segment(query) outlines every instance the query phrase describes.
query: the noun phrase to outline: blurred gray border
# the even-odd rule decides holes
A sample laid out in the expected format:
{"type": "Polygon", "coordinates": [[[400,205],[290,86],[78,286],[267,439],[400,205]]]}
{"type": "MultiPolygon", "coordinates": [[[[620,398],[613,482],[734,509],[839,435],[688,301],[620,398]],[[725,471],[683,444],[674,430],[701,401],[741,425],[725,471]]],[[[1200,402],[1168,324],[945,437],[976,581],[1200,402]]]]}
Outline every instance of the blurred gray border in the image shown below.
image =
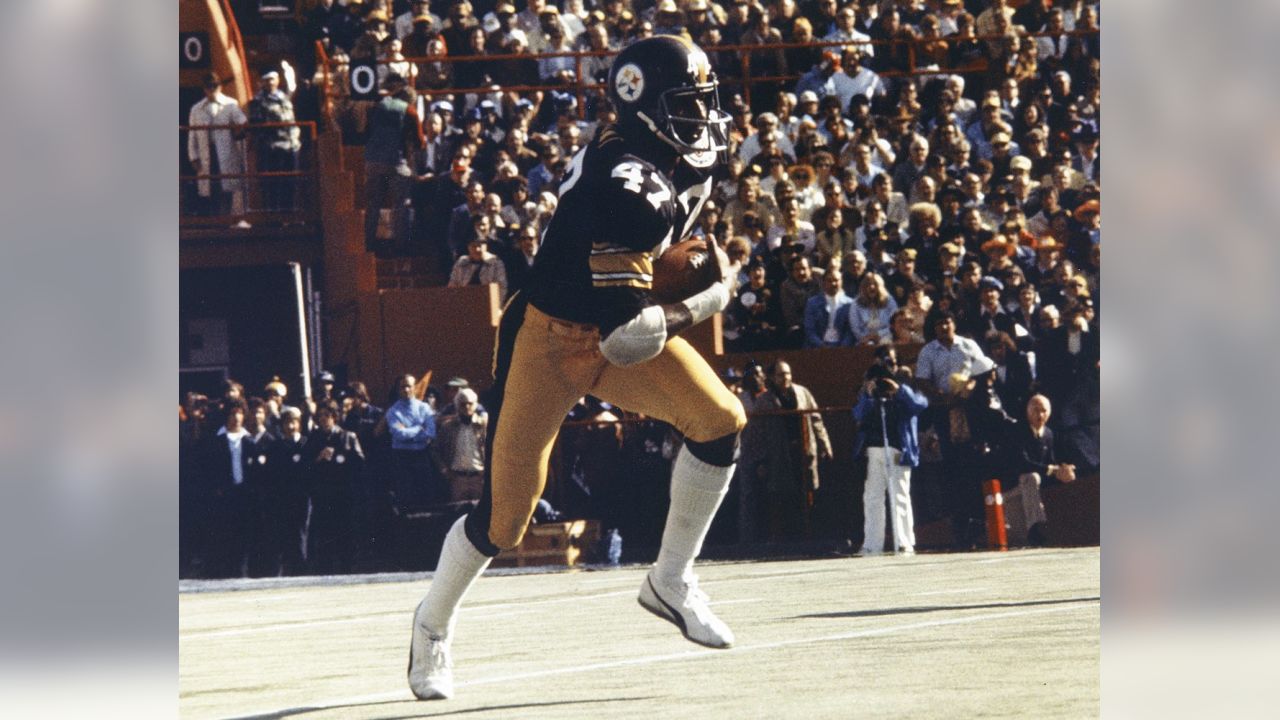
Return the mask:
{"type": "Polygon", "coordinates": [[[177,2],[19,0],[5,4],[0,36],[3,118],[0,194],[0,285],[3,289],[0,414],[0,635],[0,702],[9,717],[134,717],[176,714],[176,445],[174,438],[177,332],[176,56],[177,2]]]}
{"type": "Polygon", "coordinates": [[[1277,121],[1280,3],[1264,0],[1212,2],[1110,1],[1103,10],[1103,96],[1107,109],[1102,134],[1106,160],[1103,331],[1104,454],[1108,462],[1103,491],[1104,713],[1117,717],[1274,717],[1276,710],[1278,568],[1275,531],[1280,474],[1277,470],[1275,353],[1280,343],[1275,275],[1280,263],[1280,125],[1277,121]]]}

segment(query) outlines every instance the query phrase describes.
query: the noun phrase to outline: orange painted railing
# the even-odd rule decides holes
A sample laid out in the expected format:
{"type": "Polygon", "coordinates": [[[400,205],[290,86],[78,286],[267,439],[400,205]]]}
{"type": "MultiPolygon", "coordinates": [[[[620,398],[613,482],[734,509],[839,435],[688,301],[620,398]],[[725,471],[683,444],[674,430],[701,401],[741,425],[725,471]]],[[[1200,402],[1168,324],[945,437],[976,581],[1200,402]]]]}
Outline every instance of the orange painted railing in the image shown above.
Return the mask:
{"type": "MultiPolygon", "coordinates": [[[[965,75],[986,72],[986,63],[974,66],[927,68],[917,67],[917,47],[926,42],[953,42],[956,38],[952,35],[934,40],[918,38],[911,40],[896,39],[878,40],[791,42],[757,45],[724,45],[705,48],[709,55],[724,53],[735,54],[739,61],[738,76],[721,78],[722,84],[732,87],[741,86],[744,100],[750,102],[752,84],[769,82],[794,82],[811,68],[804,68],[801,72],[782,75],[752,77],[751,72],[751,54],[801,48],[837,48],[872,45],[878,48],[905,45],[908,55],[906,64],[909,69],[884,71],[877,74],[886,78],[957,74],[965,75]]],[[[572,90],[578,100],[579,113],[584,112],[585,91],[601,89],[603,85],[585,80],[582,75],[582,65],[585,58],[615,56],[620,50],[568,51],[547,53],[419,56],[409,57],[393,62],[409,62],[414,64],[489,62],[513,60],[544,60],[554,58],[572,58],[575,62],[575,82],[568,86],[556,84],[508,85],[498,82],[486,87],[470,88],[453,87],[438,89],[422,88],[417,93],[430,96],[446,94],[487,94],[495,92],[537,92],[572,90]]],[[[1097,30],[1077,30],[1054,33],[1044,32],[1021,34],[1022,39],[1066,36],[1081,37],[1099,34],[1097,30]]],[[[328,72],[326,62],[325,85],[327,97],[342,96],[343,92],[334,87],[333,78],[328,72]]],[[[997,34],[973,37],[976,41],[992,41],[1002,39],[997,34]]],[[[377,60],[377,64],[387,64],[393,61],[377,60]]]]}
{"type": "Polygon", "coordinates": [[[281,225],[311,225],[318,221],[318,186],[317,165],[315,161],[317,130],[315,121],[285,123],[278,122],[236,125],[179,126],[180,139],[185,150],[188,134],[196,132],[230,131],[235,145],[233,151],[238,155],[245,171],[232,173],[201,173],[183,154],[184,167],[198,171],[179,174],[180,195],[179,200],[180,226],[184,228],[219,227],[243,219],[256,226],[262,223],[281,225]],[[258,155],[250,140],[256,132],[293,127],[300,129],[301,143],[296,170],[267,171],[259,168],[258,155]],[[220,207],[211,207],[212,203],[202,201],[199,191],[201,184],[229,193],[241,193],[244,213],[228,214],[220,207]]]}

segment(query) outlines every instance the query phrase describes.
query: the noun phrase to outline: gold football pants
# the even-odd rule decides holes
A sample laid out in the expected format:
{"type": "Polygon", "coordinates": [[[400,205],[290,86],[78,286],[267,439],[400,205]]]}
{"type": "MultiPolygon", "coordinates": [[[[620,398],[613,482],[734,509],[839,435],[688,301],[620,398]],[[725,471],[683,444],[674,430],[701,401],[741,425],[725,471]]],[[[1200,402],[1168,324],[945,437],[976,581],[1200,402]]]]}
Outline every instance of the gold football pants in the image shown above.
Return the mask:
{"type": "Polygon", "coordinates": [[[516,297],[507,305],[499,331],[495,360],[495,387],[487,404],[491,412],[490,461],[483,497],[467,523],[468,536],[481,551],[491,555],[519,544],[546,483],[548,462],[562,422],[577,400],[589,394],[624,409],[669,422],[689,439],[703,443],[742,431],[747,419],[739,399],[728,390],[706,361],[683,338],[671,337],[660,354],[651,360],[625,368],[610,364],[600,352],[598,328],[552,318],[516,297]]]}

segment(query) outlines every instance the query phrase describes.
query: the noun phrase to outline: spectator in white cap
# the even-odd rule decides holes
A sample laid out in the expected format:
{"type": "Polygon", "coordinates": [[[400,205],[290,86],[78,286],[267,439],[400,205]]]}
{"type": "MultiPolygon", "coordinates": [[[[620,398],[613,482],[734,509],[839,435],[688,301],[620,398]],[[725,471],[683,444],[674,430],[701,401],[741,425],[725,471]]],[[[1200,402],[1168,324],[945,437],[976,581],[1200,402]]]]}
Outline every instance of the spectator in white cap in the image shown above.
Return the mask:
{"type": "MultiPolygon", "coordinates": [[[[257,160],[257,169],[261,172],[292,172],[298,169],[298,155],[301,148],[300,127],[294,125],[262,129],[254,132],[257,160]]],[[[250,103],[248,116],[251,123],[293,123],[295,119],[293,106],[288,94],[281,86],[281,74],[272,67],[261,73],[259,91],[250,103]]],[[[262,198],[265,209],[271,211],[293,210],[295,183],[294,178],[267,178],[262,180],[262,198]]]]}
{"type": "Polygon", "coordinates": [[[811,90],[798,91],[798,96],[796,113],[802,118],[806,116],[812,118],[816,123],[819,115],[819,97],[815,91],[811,90]]]}
{"type": "Polygon", "coordinates": [[[738,149],[738,156],[745,161],[749,161],[762,151],[762,136],[769,136],[785,156],[795,158],[794,148],[790,140],[781,130],[779,116],[772,112],[764,112],[756,117],[755,122],[756,132],[746,137],[738,149]]]}

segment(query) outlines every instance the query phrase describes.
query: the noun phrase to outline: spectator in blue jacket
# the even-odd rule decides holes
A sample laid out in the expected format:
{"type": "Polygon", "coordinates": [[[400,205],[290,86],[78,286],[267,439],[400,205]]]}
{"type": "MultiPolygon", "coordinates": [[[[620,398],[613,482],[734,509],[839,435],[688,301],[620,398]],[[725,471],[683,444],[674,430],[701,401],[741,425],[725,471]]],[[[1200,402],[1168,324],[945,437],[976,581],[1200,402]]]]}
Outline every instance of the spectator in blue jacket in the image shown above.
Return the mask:
{"type": "MultiPolygon", "coordinates": [[[[852,414],[858,425],[854,451],[855,457],[865,449],[867,464],[866,482],[863,496],[864,524],[863,555],[879,554],[884,551],[885,527],[885,495],[889,494],[894,546],[898,553],[913,555],[915,541],[910,486],[911,469],[919,465],[918,417],[929,405],[925,396],[906,385],[896,381],[891,370],[879,362],[869,369],[852,414]]],[[[879,355],[892,356],[893,348],[887,348],[879,355]]]]}
{"type": "Polygon", "coordinates": [[[823,292],[809,298],[804,311],[805,348],[827,347],[845,347],[853,345],[853,336],[850,328],[848,315],[852,300],[842,291],[843,279],[838,263],[828,266],[823,276],[822,283],[823,292]]]}
{"type": "Polygon", "coordinates": [[[429,405],[413,396],[416,382],[413,375],[405,374],[397,382],[398,400],[388,408],[385,417],[386,426],[391,438],[391,468],[395,508],[402,511],[408,506],[424,504],[434,501],[442,489],[436,479],[428,448],[436,433],[435,413],[429,405]]]}

